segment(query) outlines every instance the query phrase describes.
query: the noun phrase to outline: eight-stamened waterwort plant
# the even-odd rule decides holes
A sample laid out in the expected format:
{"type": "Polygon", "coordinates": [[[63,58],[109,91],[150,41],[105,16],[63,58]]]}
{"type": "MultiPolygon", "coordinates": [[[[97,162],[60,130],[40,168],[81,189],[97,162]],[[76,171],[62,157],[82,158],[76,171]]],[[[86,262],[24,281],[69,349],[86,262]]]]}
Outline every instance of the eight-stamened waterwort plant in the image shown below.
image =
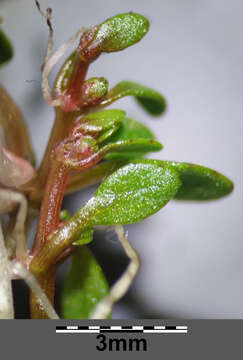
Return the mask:
{"type": "MultiPolygon", "coordinates": [[[[224,176],[213,170],[197,165],[172,161],[144,159],[147,152],[162,150],[162,146],[147,127],[127,117],[124,111],[115,109],[105,110],[108,105],[125,96],[134,96],[138,103],[152,116],[159,116],[166,110],[165,98],[156,91],[137,83],[123,80],[110,90],[104,77],[85,78],[89,67],[104,53],[121,51],[138,42],[145,36],[149,28],[149,22],[144,16],[134,13],[119,14],[90,29],[81,29],[52,55],[53,33],[51,21],[51,8],[44,12],[36,0],[37,7],[46,20],[49,28],[49,38],[46,56],[42,68],[42,89],[45,100],[55,109],[55,120],[40,167],[35,171],[34,155],[26,126],[19,110],[5,89],[0,88],[0,123],[3,133],[0,145],[0,211],[5,214],[0,227],[0,318],[14,318],[11,284],[11,279],[24,278],[30,288],[30,318],[58,318],[54,308],[55,279],[57,267],[68,258],[72,257],[71,267],[65,279],[61,301],[63,318],[105,318],[110,316],[113,303],[127,291],[139,267],[139,259],[123,231],[122,225],[135,223],[157,212],[172,199],[205,201],[227,196],[233,189],[233,183],[224,176]],[[93,230],[96,225],[114,226],[119,240],[130,260],[130,265],[110,290],[101,268],[86,245],[92,241],[93,230]],[[91,199],[72,216],[62,208],[63,198],[67,194],[101,182],[91,199]],[[68,57],[59,70],[52,91],[49,90],[48,77],[54,65],[79,36],[78,46],[68,57]],[[27,231],[33,219],[38,213],[38,222],[32,249],[27,249],[26,242],[27,231]]],[[[12,57],[12,47],[2,30],[0,30],[0,63],[4,63],[12,57]]]]}

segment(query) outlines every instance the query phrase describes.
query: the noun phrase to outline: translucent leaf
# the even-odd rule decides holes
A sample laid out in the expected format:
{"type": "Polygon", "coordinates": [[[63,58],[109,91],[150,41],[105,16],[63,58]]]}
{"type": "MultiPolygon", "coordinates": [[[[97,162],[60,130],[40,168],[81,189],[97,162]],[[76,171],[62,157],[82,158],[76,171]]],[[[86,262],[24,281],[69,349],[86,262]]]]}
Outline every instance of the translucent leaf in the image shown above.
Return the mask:
{"type": "Polygon", "coordinates": [[[162,114],[166,109],[166,100],[159,92],[137,83],[129,81],[123,81],[119,83],[114,87],[110,90],[105,98],[101,103],[103,105],[108,105],[117,100],[125,96],[134,96],[136,99],[143,107],[147,112],[154,116],[158,116],[162,114]]]}
{"type": "Polygon", "coordinates": [[[94,307],[108,292],[108,284],[103,273],[101,268],[89,249],[84,246],[80,246],[72,257],[71,267],[64,281],[64,285],[61,298],[61,307],[62,317],[66,319],[85,319],[89,317],[89,315],[94,307]]]}
{"type": "MultiPolygon", "coordinates": [[[[121,122],[119,128],[106,142],[112,143],[120,141],[135,139],[154,139],[154,136],[152,132],[144,125],[135,120],[124,117],[121,122]]],[[[145,154],[148,151],[144,148],[139,152],[132,152],[116,153],[116,152],[109,154],[107,154],[105,158],[109,159],[110,158],[134,158],[139,157],[145,154]]]]}
{"type": "Polygon", "coordinates": [[[168,168],[161,168],[156,165],[148,164],[131,164],[119,169],[111,175],[103,182],[95,193],[93,198],[89,201],[81,211],[81,215],[89,214],[91,224],[98,225],[103,225],[126,224],[137,222],[151,215],[161,209],[168,201],[174,197],[181,184],[178,174],[174,169],[168,168]]]}
{"type": "Polygon", "coordinates": [[[10,42],[2,30],[0,28],[0,65],[1,65],[6,62],[10,60],[13,56],[13,50],[12,46],[10,42]]]}
{"type": "Polygon", "coordinates": [[[157,160],[144,159],[140,159],[135,162],[142,163],[156,164],[159,166],[172,168],[177,171],[179,175],[182,182],[182,185],[176,194],[175,198],[181,200],[212,200],[220,198],[225,196],[231,193],[233,189],[233,183],[228,178],[214,170],[199,165],[182,162],[167,161],[157,160]]]}

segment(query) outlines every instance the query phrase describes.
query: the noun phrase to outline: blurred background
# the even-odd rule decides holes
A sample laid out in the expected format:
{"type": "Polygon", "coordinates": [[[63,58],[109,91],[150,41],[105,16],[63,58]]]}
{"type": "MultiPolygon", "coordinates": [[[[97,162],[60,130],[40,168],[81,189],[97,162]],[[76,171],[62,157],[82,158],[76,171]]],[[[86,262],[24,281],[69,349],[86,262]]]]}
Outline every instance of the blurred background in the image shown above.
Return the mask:
{"type": "MultiPolygon", "coordinates": [[[[114,309],[114,318],[243,318],[243,248],[242,203],[243,199],[241,179],[242,175],[242,163],[243,106],[242,102],[243,88],[243,21],[243,2],[239,0],[102,0],[39,0],[43,8],[52,7],[55,47],[61,44],[81,26],[90,27],[117,13],[132,11],[145,15],[150,21],[150,31],[140,43],[122,52],[103,56],[91,66],[88,76],[103,76],[107,78],[111,87],[121,80],[130,80],[140,82],[159,91],[168,99],[168,111],[163,117],[152,119],[139,108],[133,99],[125,98],[113,106],[126,110],[129,117],[139,120],[150,127],[164,146],[163,152],[151,155],[155,158],[192,162],[210,167],[223,173],[235,182],[234,193],[224,199],[208,203],[170,202],[163,210],[138,224],[127,226],[130,241],[141,257],[142,265],[134,283],[128,293],[114,309]]],[[[43,100],[40,88],[41,75],[40,70],[47,43],[47,26],[39,14],[32,0],[0,0],[0,14],[4,20],[3,27],[13,44],[15,51],[14,59],[0,70],[0,79],[22,110],[30,130],[33,144],[39,162],[43,153],[53,121],[53,111],[43,100]]],[[[127,260],[112,231],[97,229],[92,248],[112,285],[127,264],[127,260]]],[[[90,197],[95,188],[91,188],[85,194],[73,195],[65,200],[65,207],[75,211],[90,197]]],[[[27,298],[20,281],[15,284],[16,296],[21,293],[16,304],[18,317],[22,317],[27,298]]],[[[59,294],[61,284],[60,273],[57,285],[59,294]]]]}

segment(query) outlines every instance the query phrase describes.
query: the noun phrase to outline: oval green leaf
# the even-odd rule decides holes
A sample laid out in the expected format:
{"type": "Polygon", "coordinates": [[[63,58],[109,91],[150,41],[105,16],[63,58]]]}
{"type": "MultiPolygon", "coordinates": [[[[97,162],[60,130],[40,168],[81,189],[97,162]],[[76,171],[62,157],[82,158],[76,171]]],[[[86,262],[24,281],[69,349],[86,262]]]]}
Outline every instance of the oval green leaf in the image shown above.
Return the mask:
{"type": "Polygon", "coordinates": [[[194,164],[182,162],[156,160],[144,159],[140,159],[135,162],[138,163],[143,163],[156,164],[162,167],[168,167],[172,168],[177,171],[180,178],[182,182],[182,185],[176,194],[175,198],[179,200],[196,200],[200,201],[207,200],[212,200],[216,199],[221,198],[229,194],[233,191],[233,185],[232,181],[223,175],[216,171],[206,167],[194,164]]]}
{"type": "Polygon", "coordinates": [[[125,111],[117,109],[109,109],[107,110],[106,110],[95,112],[82,116],[82,120],[86,123],[90,123],[102,129],[103,130],[105,130],[109,128],[114,124],[119,124],[125,116],[126,115],[125,111]]]}
{"type": "Polygon", "coordinates": [[[138,154],[142,154],[153,151],[159,151],[162,149],[162,145],[157,141],[156,140],[144,139],[133,139],[129,140],[119,141],[115,143],[111,143],[101,148],[100,153],[106,155],[108,152],[111,159],[113,151],[115,154],[114,158],[120,158],[121,156],[122,155],[117,155],[120,153],[124,155],[123,158],[131,157],[138,154]]]}
{"type": "Polygon", "coordinates": [[[166,108],[166,100],[159,92],[137,83],[129,81],[122,81],[109,91],[105,98],[101,103],[101,104],[106,106],[119,99],[125,96],[134,96],[140,105],[142,105],[145,110],[150,114],[154,116],[158,116],[165,112],[166,108]]]}
{"type": "Polygon", "coordinates": [[[122,50],[128,47],[133,45],[142,39],[148,31],[149,27],[149,23],[147,19],[143,16],[139,14],[133,13],[125,13],[123,14],[119,14],[108,19],[99,25],[98,24],[98,29],[94,35],[93,42],[100,44],[100,48],[102,52],[114,52],[122,50]]]}
{"type": "MultiPolygon", "coordinates": [[[[50,246],[57,241],[64,251],[69,246],[76,241],[82,232],[92,229],[95,225],[104,225],[129,224],[137,222],[144,219],[158,211],[167,204],[167,202],[174,198],[181,184],[178,172],[171,167],[160,167],[156,164],[136,163],[131,163],[114,172],[103,182],[90,200],[69,219],[63,227],[55,232],[49,240],[50,246]]],[[[46,246],[44,255],[48,257],[48,249],[46,246]]]]}
{"type": "Polygon", "coordinates": [[[77,132],[81,131],[83,134],[90,135],[96,138],[96,143],[100,143],[104,141],[108,138],[115,132],[117,131],[122,120],[125,116],[125,112],[121,110],[112,109],[101,111],[82,116],[82,115],[75,120],[77,124],[72,131],[77,132]]]}
{"type": "MultiPolygon", "coordinates": [[[[130,140],[135,139],[148,139],[153,140],[155,138],[152,132],[144,125],[139,122],[129,118],[125,117],[121,120],[119,128],[105,143],[114,143],[120,141],[130,140]]],[[[148,150],[142,148],[140,152],[124,152],[122,153],[114,152],[105,156],[106,159],[113,158],[122,158],[126,159],[133,158],[137,158],[145,154],[148,150]]]]}
{"type": "Polygon", "coordinates": [[[6,62],[10,60],[13,56],[13,50],[12,46],[10,42],[2,30],[0,28],[0,65],[1,65],[6,62]]]}
{"type": "Polygon", "coordinates": [[[94,106],[100,103],[102,99],[107,94],[108,88],[108,81],[103,77],[95,77],[89,79],[84,82],[81,88],[81,105],[82,107],[89,106],[94,106]]]}
{"type": "Polygon", "coordinates": [[[108,292],[108,284],[100,266],[99,265],[89,249],[84,246],[80,246],[72,257],[71,267],[65,279],[61,299],[61,311],[63,319],[87,319],[95,306],[108,292]]]}
{"type": "Polygon", "coordinates": [[[161,168],[155,165],[149,164],[130,164],[119,169],[111,175],[103,182],[95,193],[93,198],[81,210],[81,215],[89,214],[90,218],[89,221],[94,225],[104,225],[127,224],[137,222],[153,214],[166,205],[168,201],[174,197],[181,184],[178,174],[174,169],[166,168],[161,168]]]}

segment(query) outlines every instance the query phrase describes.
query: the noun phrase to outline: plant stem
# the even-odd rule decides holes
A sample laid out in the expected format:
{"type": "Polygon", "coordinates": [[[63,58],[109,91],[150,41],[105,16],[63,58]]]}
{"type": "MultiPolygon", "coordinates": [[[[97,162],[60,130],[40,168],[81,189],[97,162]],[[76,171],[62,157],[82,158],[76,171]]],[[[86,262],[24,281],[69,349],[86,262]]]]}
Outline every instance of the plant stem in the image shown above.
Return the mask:
{"type": "MultiPolygon", "coordinates": [[[[60,220],[59,218],[67,180],[69,172],[67,168],[53,158],[50,165],[48,178],[46,184],[38,222],[35,240],[31,255],[35,256],[45,244],[48,234],[58,227],[60,220]]],[[[54,294],[56,271],[56,266],[54,265],[41,273],[32,272],[42,289],[46,294],[52,304],[54,301],[54,294]]],[[[39,300],[31,290],[30,295],[30,312],[32,318],[48,318],[39,300]]]]}
{"type": "MultiPolygon", "coordinates": [[[[54,301],[55,285],[56,271],[56,267],[54,266],[50,268],[45,273],[39,274],[34,274],[35,278],[37,281],[40,287],[46,295],[48,298],[51,304],[53,305],[54,301]]],[[[47,319],[49,318],[44,309],[39,299],[33,292],[34,291],[30,291],[29,305],[30,307],[30,315],[32,319],[47,319]]]]}
{"type": "Polygon", "coordinates": [[[50,165],[48,177],[46,184],[39,216],[37,228],[36,235],[32,252],[33,256],[42,248],[46,241],[47,235],[52,231],[57,228],[60,221],[59,218],[60,212],[65,190],[69,172],[68,169],[54,159],[53,158],[50,165]]]}
{"type": "MultiPolygon", "coordinates": [[[[74,112],[63,112],[58,106],[55,110],[55,120],[51,132],[47,146],[40,166],[38,170],[38,182],[39,188],[43,188],[45,184],[48,175],[50,159],[51,153],[55,145],[66,137],[69,131],[73,124],[75,119],[80,113],[74,112]]],[[[38,188],[32,195],[33,199],[37,196],[38,188]]]]}
{"type": "Polygon", "coordinates": [[[93,210],[92,206],[88,207],[82,208],[71,217],[61,228],[56,230],[51,234],[49,236],[46,243],[36,255],[33,259],[30,265],[30,270],[35,274],[39,274],[43,273],[60,259],[60,256],[68,249],[81,233],[89,229],[92,227],[92,216],[93,210]],[[87,219],[91,219],[89,222],[87,219]]]}
{"type": "Polygon", "coordinates": [[[78,108],[79,108],[81,99],[81,89],[87,73],[89,65],[89,63],[81,60],[77,52],[75,57],[73,69],[68,86],[66,93],[67,96],[70,97],[71,103],[78,108]]]}

